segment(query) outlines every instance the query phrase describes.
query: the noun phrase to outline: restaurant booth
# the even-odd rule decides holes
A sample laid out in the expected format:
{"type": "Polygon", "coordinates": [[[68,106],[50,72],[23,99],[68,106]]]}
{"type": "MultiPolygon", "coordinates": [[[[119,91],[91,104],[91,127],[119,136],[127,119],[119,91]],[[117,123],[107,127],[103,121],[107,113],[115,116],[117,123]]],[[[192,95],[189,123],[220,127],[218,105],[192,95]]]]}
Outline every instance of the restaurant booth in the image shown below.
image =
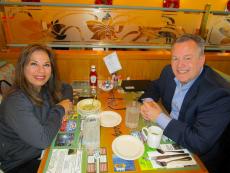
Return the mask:
{"type": "Polygon", "coordinates": [[[75,80],[88,80],[90,65],[96,65],[99,80],[107,79],[109,75],[102,58],[116,50],[123,69],[118,72],[125,80],[128,76],[131,79],[154,79],[158,77],[162,68],[170,62],[170,45],[177,36],[183,33],[196,33],[201,35],[206,41],[206,63],[212,67],[230,75],[229,44],[229,13],[226,9],[227,0],[212,1],[214,0],[201,0],[195,3],[191,1],[183,0],[179,0],[179,8],[163,8],[163,0],[149,1],[113,0],[111,5],[95,5],[94,0],[82,1],[78,0],[60,1],[42,0],[39,2],[21,2],[18,0],[0,1],[1,14],[0,33],[0,56],[1,60],[5,60],[9,63],[15,64],[17,60],[20,49],[24,46],[31,43],[43,43],[48,45],[56,50],[58,66],[61,79],[67,82],[71,82],[75,80]]]}
{"type": "MultiPolygon", "coordinates": [[[[187,0],[108,0],[101,1],[87,0],[67,0],[63,1],[47,0],[21,0],[1,0],[0,5],[0,61],[3,61],[14,66],[22,48],[29,44],[38,43],[46,44],[53,49],[56,55],[59,75],[61,80],[71,83],[78,81],[89,81],[90,66],[95,64],[99,82],[112,78],[104,62],[104,57],[112,53],[116,52],[120,62],[122,69],[116,73],[121,79],[142,80],[152,80],[157,78],[165,65],[170,63],[171,56],[170,52],[171,44],[176,38],[184,33],[198,34],[205,39],[206,43],[205,53],[206,57],[206,63],[227,79],[230,80],[230,9],[228,0],[201,0],[197,1],[187,0]]],[[[101,145],[106,146],[107,164],[107,172],[114,172],[113,164],[111,144],[115,136],[108,137],[108,141],[101,141],[101,145]]],[[[101,129],[101,139],[110,133],[124,130],[123,135],[129,132],[122,121],[120,129],[101,129]]],[[[197,156],[193,156],[199,165],[193,169],[185,168],[182,171],[187,172],[208,172],[197,156]]],[[[0,80],[5,80],[10,77],[8,81],[10,84],[14,74],[14,70],[10,69],[8,73],[1,76],[4,66],[0,66],[0,80]]],[[[51,157],[47,151],[39,171],[42,172],[47,169],[47,165],[46,161],[51,157]]],[[[135,172],[153,172],[158,170],[142,170],[139,165],[137,160],[135,160],[135,172]]],[[[111,93],[107,92],[100,97],[110,97],[111,93]]],[[[181,170],[173,169],[172,172],[180,172],[181,170]]],[[[123,110],[117,110],[121,114],[125,114],[123,110]]],[[[169,170],[159,170],[165,172],[171,172],[169,170]]]]}

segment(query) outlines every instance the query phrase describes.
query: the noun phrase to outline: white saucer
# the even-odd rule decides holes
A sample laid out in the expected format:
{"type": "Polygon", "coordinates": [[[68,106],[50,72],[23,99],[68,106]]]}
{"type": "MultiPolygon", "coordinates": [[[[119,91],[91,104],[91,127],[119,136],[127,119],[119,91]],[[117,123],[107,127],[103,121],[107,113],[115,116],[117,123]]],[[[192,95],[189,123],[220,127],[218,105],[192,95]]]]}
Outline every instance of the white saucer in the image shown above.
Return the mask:
{"type": "Polygon", "coordinates": [[[144,146],[143,144],[140,140],[133,136],[129,135],[123,135],[121,136],[120,136],[115,139],[114,140],[112,144],[112,149],[115,154],[119,157],[126,160],[135,160],[142,156],[144,152],[144,146]]]}
{"type": "Polygon", "coordinates": [[[116,113],[118,112],[110,111],[104,111],[100,113],[101,126],[106,127],[113,127],[119,125],[122,119],[120,115],[121,114],[116,113]]]}

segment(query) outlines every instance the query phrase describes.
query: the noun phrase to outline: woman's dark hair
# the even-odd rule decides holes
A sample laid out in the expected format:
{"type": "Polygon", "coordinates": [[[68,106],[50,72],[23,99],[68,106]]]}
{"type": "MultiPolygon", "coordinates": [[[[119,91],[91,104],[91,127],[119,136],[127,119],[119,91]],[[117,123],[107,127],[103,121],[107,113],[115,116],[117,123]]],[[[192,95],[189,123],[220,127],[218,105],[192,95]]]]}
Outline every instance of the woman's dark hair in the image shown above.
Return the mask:
{"type": "Polygon", "coordinates": [[[57,69],[56,64],[52,50],[46,46],[37,44],[33,44],[28,46],[23,49],[19,57],[18,61],[16,65],[15,76],[15,82],[11,92],[16,91],[14,90],[19,89],[21,90],[28,95],[32,102],[37,105],[42,105],[43,101],[41,97],[40,98],[40,93],[37,92],[33,86],[29,83],[25,77],[24,71],[25,65],[27,65],[28,64],[32,54],[36,51],[42,51],[48,54],[51,66],[51,74],[50,78],[44,86],[43,85],[40,91],[44,91],[45,89],[48,93],[50,98],[51,103],[56,103],[60,101],[61,99],[60,83],[58,79],[57,69]]]}

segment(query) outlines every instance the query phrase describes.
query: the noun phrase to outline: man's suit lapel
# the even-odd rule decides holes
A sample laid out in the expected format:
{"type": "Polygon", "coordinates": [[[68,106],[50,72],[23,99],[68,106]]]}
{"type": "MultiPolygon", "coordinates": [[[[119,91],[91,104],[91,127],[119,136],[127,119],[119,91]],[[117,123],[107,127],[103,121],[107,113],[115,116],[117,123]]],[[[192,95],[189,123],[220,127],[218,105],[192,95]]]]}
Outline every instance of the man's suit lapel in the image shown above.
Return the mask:
{"type": "Polygon", "coordinates": [[[171,73],[169,76],[166,76],[169,78],[165,79],[165,84],[163,84],[167,86],[165,90],[166,90],[165,92],[164,103],[167,103],[164,105],[169,113],[171,112],[171,105],[173,96],[175,91],[176,85],[175,81],[174,80],[175,75],[174,77],[172,70],[171,73]]]}
{"type": "Polygon", "coordinates": [[[182,104],[178,119],[184,121],[185,119],[185,113],[186,111],[189,107],[189,105],[193,99],[197,94],[198,93],[199,85],[201,81],[203,74],[203,72],[194,83],[186,94],[182,104]]]}
{"type": "Polygon", "coordinates": [[[197,94],[197,89],[199,88],[195,87],[197,88],[191,88],[186,95],[182,104],[179,116],[178,118],[180,118],[178,119],[184,121],[185,119],[185,113],[188,108],[189,108],[189,104],[192,100],[197,94]]]}

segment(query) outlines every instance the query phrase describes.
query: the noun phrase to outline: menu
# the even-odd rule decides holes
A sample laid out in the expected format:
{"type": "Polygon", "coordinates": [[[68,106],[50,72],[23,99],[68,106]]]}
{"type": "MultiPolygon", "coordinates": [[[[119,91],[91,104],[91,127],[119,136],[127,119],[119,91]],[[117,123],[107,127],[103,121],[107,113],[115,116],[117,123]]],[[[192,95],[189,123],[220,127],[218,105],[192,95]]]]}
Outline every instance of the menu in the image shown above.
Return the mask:
{"type": "Polygon", "coordinates": [[[108,170],[107,155],[107,151],[105,147],[99,149],[98,152],[94,151],[87,151],[86,148],[82,145],[83,141],[83,121],[85,125],[85,121],[86,120],[82,120],[80,115],[69,115],[63,118],[61,127],[53,142],[52,143],[49,154],[44,171],[44,173],[80,173],[85,172],[92,173],[100,171],[101,172],[107,172],[108,170]]]}
{"type": "Polygon", "coordinates": [[[81,150],[69,149],[52,149],[52,157],[50,157],[50,159],[46,172],[53,173],[81,173],[82,171],[81,161],[82,159],[82,152],[81,150]]]}
{"type": "Polygon", "coordinates": [[[108,70],[110,74],[112,74],[116,72],[117,72],[117,71],[122,69],[119,59],[116,52],[114,52],[110,54],[103,58],[103,59],[108,70]]]}
{"type": "Polygon", "coordinates": [[[81,132],[81,120],[80,116],[74,115],[75,116],[71,115],[72,116],[68,116],[63,119],[61,127],[59,131],[51,145],[49,154],[44,171],[44,173],[77,173],[86,172],[87,162],[87,155],[85,150],[80,146],[81,144],[82,136],[80,132],[81,132]]]}

